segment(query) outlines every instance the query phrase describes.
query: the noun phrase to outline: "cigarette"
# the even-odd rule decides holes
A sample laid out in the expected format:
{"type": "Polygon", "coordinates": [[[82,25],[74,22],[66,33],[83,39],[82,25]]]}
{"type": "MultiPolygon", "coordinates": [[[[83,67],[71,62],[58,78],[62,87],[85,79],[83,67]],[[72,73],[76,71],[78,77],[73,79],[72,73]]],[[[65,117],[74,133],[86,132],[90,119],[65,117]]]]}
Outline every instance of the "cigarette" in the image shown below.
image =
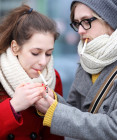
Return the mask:
{"type": "Polygon", "coordinates": [[[38,71],[39,74],[42,80],[47,87],[48,84],[44,78],[40,71],[38,71]]]}
{"type": "Polygon", "coordinates": [[[82,55],[83,54],[87,44],[88,38],[86,38],[85,41],[81,54],[82,55]]]}

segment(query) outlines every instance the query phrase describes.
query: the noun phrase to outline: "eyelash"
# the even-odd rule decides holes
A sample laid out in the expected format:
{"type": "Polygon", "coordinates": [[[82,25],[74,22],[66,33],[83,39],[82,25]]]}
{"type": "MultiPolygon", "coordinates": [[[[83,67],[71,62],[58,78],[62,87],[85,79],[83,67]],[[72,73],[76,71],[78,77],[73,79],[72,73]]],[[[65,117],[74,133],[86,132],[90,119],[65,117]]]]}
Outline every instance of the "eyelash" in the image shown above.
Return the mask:
{"type": "MultiPolygon", "coordinates": [[[[38,56],[39,54],[38,53],[36,54],[37,53],[32,53],[33,56],[38,56]]],[[[46,56],[51,56],[53,54],[46,54],[46,56]]]]}
{"type": "Polygon", "coordinates": [[[46,54],[46,56],[51,56],[53,54],[46,54]]]}
{"type": "Polygon", "coordinates": [[[33,53],[32,54],[32,55],[37,56],[39,54],[33,53]]]}

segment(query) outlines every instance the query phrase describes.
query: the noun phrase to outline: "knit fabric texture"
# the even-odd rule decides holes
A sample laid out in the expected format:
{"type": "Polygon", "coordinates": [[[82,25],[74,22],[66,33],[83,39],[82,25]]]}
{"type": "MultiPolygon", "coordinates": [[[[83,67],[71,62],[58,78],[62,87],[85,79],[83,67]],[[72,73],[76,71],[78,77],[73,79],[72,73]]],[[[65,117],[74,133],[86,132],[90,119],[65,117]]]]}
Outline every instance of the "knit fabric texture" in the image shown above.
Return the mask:
{"type": "Polygon", "coordinates": [[[52,118],[55,110],[58,103],[56,100],[55,100],[53,104],[50,106],[45,115],[43,122],[43,126],[46,126],[51,127],[52,118]]]}
{"type": "Polygon", "coordinates": [[[117,62],[117,30],[115,30],[110,36],[106,34],[104,35],[99,36],[94,39],[88,43],[87,44],[83,54],[81,56],[81,53],[83,48],[83,44],[82,40],[79,42],[78,47],[78,54],[80,57],[80,62],[83,69],[88,73],[92,74],[96,74],[100,72],[107,66],[115,62],[116,60],[117,62]]]}
{"type": "Polygon", "coordinates": [[[115,30],[117,27],[117,0],[76,0],[72,2],[71,5],[71,9],[72,7],[75,3],[76,2],[80,2],[86,5],[90,8],[96,13],[104,20],[115,30]]]}

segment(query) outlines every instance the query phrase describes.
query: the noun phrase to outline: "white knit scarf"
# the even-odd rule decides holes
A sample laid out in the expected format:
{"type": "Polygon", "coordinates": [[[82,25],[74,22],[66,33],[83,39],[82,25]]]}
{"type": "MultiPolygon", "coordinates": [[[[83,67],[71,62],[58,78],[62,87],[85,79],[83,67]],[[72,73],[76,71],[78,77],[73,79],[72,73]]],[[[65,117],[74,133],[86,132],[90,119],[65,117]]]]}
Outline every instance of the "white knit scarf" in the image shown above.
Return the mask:
{"type": "MultiPolygon", "coordinates": [[[[1,54],[0,57],[0,81],[4,88],[7,92],[10,97],[13,97],[14,92],[17,86],[23,83],[41,82],[42,82],[42,79],[40,77],[31,79],[21,66],[16,56],[13,55],[11,51],[11,48],[9,47],[6,52],[6,53],[1,54]]],[[[45,79],[48,83],[48,86],[53,89],[55,88],[56,79],[55,76],[55,72],[53,66],[53,57],[51,57],[50,61],[47,66],[43,71],[42,73],[45,79]]]]}
{"type": "Polygon", "coordinates": [[[91,74],[96,74],[102,71],[104,67],[116,61],[117,59],[117,30],[115,30],[112,34],[111,36],[104,34],[106,35],[102,35],[94,39],[88,43],[83,54],[81,55],[80,55],[82,51],[83,47],[83,42],[81,41],[79,42],[78,49],[78,53],[80,57],[80,61],[81,65],[85,71],[91,74]]]}

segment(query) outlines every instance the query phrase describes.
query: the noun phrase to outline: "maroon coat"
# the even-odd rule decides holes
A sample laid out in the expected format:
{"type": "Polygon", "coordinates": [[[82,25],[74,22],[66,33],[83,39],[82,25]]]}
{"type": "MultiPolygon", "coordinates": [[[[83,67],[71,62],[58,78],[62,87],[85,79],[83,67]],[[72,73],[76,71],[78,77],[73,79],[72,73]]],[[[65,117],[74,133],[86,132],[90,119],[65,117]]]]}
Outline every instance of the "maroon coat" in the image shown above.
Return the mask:
{"type": "MultiPolygon", "coordinates": [[[[18,121],[16,120],[9,102],[10,98],[5,91],[1,85],[0,88],[0,140],[8,140],[6,139],[13,140],[33,140],[63,140],[64,138],[62,137],[50,134],[50,128],[46,127],[43,127],[42,122],[43,124],[43,118],[42,118],[38,115],[37,114],[36,109],[33,107],[31,107],[27,109],[24,111],[20,112],[21,114],[20,120],[18,121]]],[[[55,91],[61,95],[62,95],[62,85],[60,77],[57,71],[55,69],[56,77],[56,82],[55,91]]]]}

